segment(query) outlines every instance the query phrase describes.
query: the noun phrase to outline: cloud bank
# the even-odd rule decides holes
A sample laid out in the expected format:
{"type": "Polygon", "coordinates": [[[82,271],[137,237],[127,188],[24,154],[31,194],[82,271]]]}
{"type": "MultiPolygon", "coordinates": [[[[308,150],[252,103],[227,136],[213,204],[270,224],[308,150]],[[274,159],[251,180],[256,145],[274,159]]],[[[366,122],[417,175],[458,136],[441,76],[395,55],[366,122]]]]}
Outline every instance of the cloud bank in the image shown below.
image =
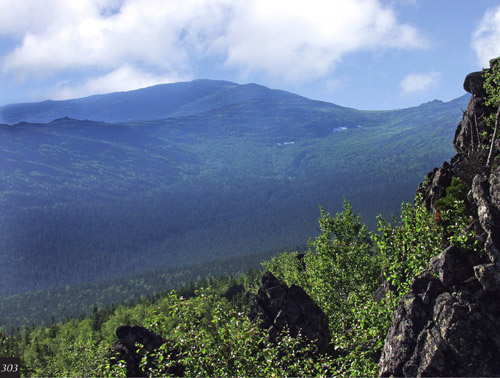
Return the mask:
{"type": "Polygon", "coordinates": [[[500,56],[500,5],[499,7],[488,10],[485,14],[473,36],[472,45],[476,53],[479,63],[484,67],[489,67],[488,63],[490,59],[500,56]]]}
{"type": "Polygon", "coordinates": [[[439,72],[432,71],[428,73],[411,74],[405,77],[400,84],[401,89],[404,94],[409,94],[417,92],[421,92],[436,86],[439,80],[440,76],[439,72]]]}
{"type": "Polygon", "coordinates": [[[18,45],[1,58],[1,71],[4,77],[13,77],[21,81],[66,75],[65,83],[54,89],[62,97],[131,89],[141,86],[193,78],[197,76],[207,61],[220,65],[220,69],[235,70],[243,79],[261,75],[285,82],[305,82],[326,77],[347,54],[369,50],[426,48],[426,41],[415,27],[399,22],[393,10],[379,0],[311,0],[307,1],[287,0],[182,0],[83,0],[77,1],[55,0],[1,0],[0,5],[0,37],[14,39],[18,45]],[[86,79],[74,80],[75,75],[84,75],[86,79]]]}

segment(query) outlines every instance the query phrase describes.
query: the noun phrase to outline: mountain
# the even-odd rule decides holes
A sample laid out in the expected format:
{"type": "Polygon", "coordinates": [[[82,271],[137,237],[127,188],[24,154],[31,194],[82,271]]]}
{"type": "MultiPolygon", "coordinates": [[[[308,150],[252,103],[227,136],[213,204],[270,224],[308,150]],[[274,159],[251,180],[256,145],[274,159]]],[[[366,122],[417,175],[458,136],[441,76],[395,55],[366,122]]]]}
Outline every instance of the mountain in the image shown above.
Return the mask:
{"type": "Polygon", "coordinates": [[[152,120],[192,115],[229,105],[240,103],[251,100],[263,100],[276,98],[299,99],[300,96],[283,91],[274,90],[255,84],[240,85],[225,81],[202,80],[159,85],[132,91],[91,96],[77,99],[58,101],[46,101],[33,103],[13,104],[0,107],[0,122],[11,124],[22,122],[30,122],[43,123],[66,117],[82,120],[91,120],[107,122],[124,122],[132,120],[152,120]]]}
{"type": "Polygon", "coordinates": [[[61,118],[45,123],[24,122],[0,126],[0,228],[0,296],[76,284],[100,282],[125,276],[167,269],[178,269],[194,264],[301,247],[306,239],[316,233],[320,205],[333,213],[341,208],[345,196],[373,228],[378,212],[386,216],[398,212],[402,200],[412,200],[415,186],[436,163],[450,157],[453,152],[451,140],[468,96],[447,103],[435,101],[413,108],[390,111],[359,111],[255,85],[243,85],[202,80],[63,102],[6,106],[2,111],[16,109],[30,120],[80,114],[83,119],[104,117],[105,111],[115,122],[122,108],[124,118],[143,116],[150,119],[112,123],[61,118]],[[76,114],[64,113],[72,107],[76,114]]]}
{"type": "MultiPolygon", "coordinates": [[[[106,283],[69,286],[8,297],[0,302],[0,316],[6,325],[31,324],[31,319],[46,321],[43,326],[8,332],[0,327],[0,353],[21,358],[22,375],[65,376],[143,375],[206,376],[259,376],[264,372],[279,376],[500,376],[500,259],[500,154],[496,148],[498,123],[491,124],[491,117],[497,113],[498,95],[499,69],[486,69],[467,75],[463,88],[472,94],[452,141],[457,154],[427,174],[417,190],[419,197],[413,205],[404,205],[399,224],[379,223],[379,232],[368,232],[348,202],[335,217],[321,212],[321,231],[304,254],[282,252],[262,264],[268,271],[254,271],[242,275],[205,279],[185,286],[177,292],[169,291],[173,279],[191,271],[179,266],[161,274],[150,272],[106,283]],[[106,296],[122,302],[132,289],[139,292],[136,303],[102,309],[106,296]],[[158,294],[151,286],[159,279],[158,289],[168,290],[158,294]]],[[[298,146],[306,155],[318,150],[330,158],[329,148],[347,154],[352,149],[350,178],[363,170],[364,187],[350,189],[369,190],[367,202],[387,208],[388,202],[377,202],[377,180],[389,196],[394,195],[394,183],[405,178],[400,173],[419,169],[415,162],[428,159],[422,146],[431,130],[435,139],[441,140],[442,127],[463,99],[445,103],[434,101],[413,109],[362,114],[373,122],[366,132],[336,124],[329,134],[314,135],[310,130],[294,143],[266,145],[266,138],[275,138],[270,127],[253,134],[244,119],[217,112],[218,121],[204,128],[208,117],[186,120],[110,124],[62,119],[46,125],[25,123],[12,126],[28,132],[41,131],[44,154],[58,155],[51,137],[64,136],[63,143],[77,138],[80,144],[66,149],[60,159],[70,161],[78,151],[84,165],[99,153],[84,146],[103,140],[130,153],[142,134],[143,149],[151,148],[154,137],[178,147],[173,155],[191,146],[195,157],[207,157],[206,152],[215,148],[218,157],[238,166],[247,152],[255,168],[237,178],[242,190],[250,199],[244,224],[237,232],[255,231],[252,209],[264,213],[268,204],[272,209],[267,217],[279,208],[271,201],[259,203],[258,186],[251,187],[253,173],[263,170],[262,163],[285,152],[294,157],[298,146]],[[364,167],[372,159],[382,159],[381,169],[374,173],[364,167]],[[385,149],[370,146],[384,139],[385,149]],[[227,143],[236,144],[240,140],[244,142],[226,151],[227,143]],[[245,152],[244,145],[255,143],[254,149],[245,152]],[[279,146],[278,155],[265,148],[279,146]],[[384,157],[394,151],[400,151],[389,160],[384,157]],[[345,146],[341,137],[350,135],[345,146]],[[364,141],[364,149],[353,142],[364,141]]],[[[185,206],[195,200],[200,228],[215,224],[223,209],[211,205],[210,197],[220,193],[223,199],[219,205],[230,205],[235,186],[230,168],[221,176],[214,171],[208,176],[229,179],[207,198],[200,198],[201,187],[179,198],[182,220],[192,215],[185,206]]],[[[136,195],[124,192],[140,202],[134,212],[127,209],[122,213],[135,228],[143,226],[140,221],[159,213],[156,221],[165,223],[176,217],[145,205],[146,191],[136,195]]],[[[289,175],[288,182],[297,192],[279,198],[288,211],[301,204],[289,200],[309,183],[316,193],[325,182],[313,182],[318,177],[302,172],[308,180],[295,187],[289,175]]],[[[210,274],[212,263],[220,271],[227,264],[246,264],[250,261],[222,258],[208,263],[198,254],[199,267],[190,273],[210,274]]],[[[204,164],[194,159],[183,174],[182,190],[189,189],[197,167],[204,164]]],[[[88,227],[73,210],[57,226],[88,227]]],[[[333,174],[316,155],[314,164],[321,176],[333,174]]],[[[69,209],[62,200],[48,209],[52,216],[69,209]]],[[[104,267],[111,272],[114,262],[134,256],[120,252],[104,267]]],[[[35,206],[18,207],[19,219],[39,209],[35,206]]],[[[69,268],[51,260],[54,277],[69,268]]],[[[89,260],[82,254],[76,262],[82,270],[89,268],[89,260]]],[[[91,205],[96,210],[105,203],[97,192],[91,205]]],[[[86,202],[80,195],[69,185],[75,204],[86,202]]],[[[284,217],[285,226],[295,227],[292,211],[284,217]]],[[[110,215],[113,233],[120,230],[115,214],[110,215]]],[[[234,213],[224,225],[224,232],[230,232],[234,213]]],[[[48,189],[65,194],[55,181],[48,189]]],[[[150,162],[132,173],[147,172],[150,162]]],[[[62,235],[56,227],[51,227],[60,243],[62,235]]],[[[157,159],[161,148],[147,154],[157,159]]],[[[93,169],[106,164],[93,159],[93,169]]],[[[255,248],[258,237],[246,240],[255,248]]],[[[16,133],[3,136],[15,140],[16,133]]],[[[163,187],[160,205],[167,192],[163,187]]],[[[114,194],[103,186],[101,192],[114,194]]],[[[18,176],[27,181],[19,168],[18,176]]],[[[12,231],[1,228],[6,236],[12,231]]],[[[489,66],[500,64],[497,58],[489,66]]],[[[193,237],[195,229],[186,230],[193,237]]],[[[78,174],[78,165],[71,170],[78,174]]]]}

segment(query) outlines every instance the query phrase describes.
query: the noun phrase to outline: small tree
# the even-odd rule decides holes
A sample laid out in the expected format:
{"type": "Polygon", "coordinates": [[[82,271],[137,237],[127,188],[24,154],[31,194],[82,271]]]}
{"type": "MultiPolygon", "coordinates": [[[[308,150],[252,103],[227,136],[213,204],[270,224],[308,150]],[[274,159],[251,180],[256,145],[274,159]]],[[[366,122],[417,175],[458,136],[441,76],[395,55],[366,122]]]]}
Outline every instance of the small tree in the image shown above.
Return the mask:
{"type": "Polygon", "coordinates": [[[332,217],[321,208],[319,221],[321,232],[312,242],[302,262],[296,258],[297,253],[282,254],[264,265],[280,278],[284,280],[289,284],[297,284],[303,287],[320,307],[325,311],[330,321],[330,328],[333,334],[342,332],[351,327],[355,315],[352,310],[356,301],[364,301],[371,296],[378,286],[381,273],[378,255],[371,252],[371,243],[369,233],[362,222],[361,217],[354,214],[351,206],[348,202],[344,201],[343,211],[332,217]]]}
{"type": "Polygon", "coordinates": [[[494,152],[496,145],[496,140],[498,132],[500,115],[500,59],[494,59],[491,64],[491,69],[485,72],[484,76],[485,80],[484,87],[488,96],[486,103],[488,105],[497,108],[496,114],[492,113],[487,121],[490,126],[494,128],[487,160],[486,166],[490,168],[494,156],[494,152]]]}

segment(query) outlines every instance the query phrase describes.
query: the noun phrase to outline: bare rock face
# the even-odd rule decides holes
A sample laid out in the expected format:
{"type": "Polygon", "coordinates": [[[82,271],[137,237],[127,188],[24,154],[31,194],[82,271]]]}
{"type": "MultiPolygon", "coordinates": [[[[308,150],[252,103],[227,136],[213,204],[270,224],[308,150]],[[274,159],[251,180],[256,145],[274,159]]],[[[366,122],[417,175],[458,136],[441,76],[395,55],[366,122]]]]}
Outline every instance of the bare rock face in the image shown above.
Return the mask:
{"type": "Polygon", "coordinates": [[[489,257],[492,263],[496,264],[500,263],[500,214],[498,198],[498,193],[500,189],[498,177],[499,177],[499,172],[497,168],[490,176],[490,179],[484,175],[478,175],[474,178],[470,194],[472,197],[477,209],[477,217],[486,236],[486,241],[484,245],[485,250],[489,257]]]}
{"type": "Polygon", "coordinates": [[[325,352],[329,349],[330,341],[330,335],[327,317],[321,309],[300,286],[293,285],[289,288],[283,283],[278,280],[271,272],[266,272],[262,279],[262,283],[250,309],[249,317],[253,321],[260,321],[260,326],[268,331],[269,336],[272,340],[278,333],[286,328],[290,330],[292,336],[296,337],[299,333],[315,343],[321,353],[325,352]]]}
{"type": "Polygon", "coordinates": [[[466,205],[472,216],[471,228],[476,232],[477,249],[473,250],[463,250],[450,246],[431,260],[429,269],[414,279],[410,291],[401,300],[396,309],[392,325],[387,335],[379,367],[379,376],[500,376],[500,168],[492,170],[485,166],[484,144],[489,142],[480,138],[486,126],[485,118],[497,110],[485,106],[486,94],[483,88],[482,72],[467,75],[463,88],[473,94],[456,133],[454,143],[457,154],[449,164],[444,164],[442,168],[434,170],[419,189],[429,210],[433,210],[433,203],[443,196],[452,177],[457,177],[470,188],[466,205]]]}
{"type": "Polygon", "coordinates": [[[474,72],[467,75],[465,79],[463,84],[464,90],[478,97],[486,97],[486,92],[483,86],[483,73],[480,71],[474,72]]]}
{"type": "MultiPolygon", "coordinates": [[[[111,365],[117,364],[120,361],[124,361],[126,365],[126,377],[144,377],[148,376],[147,371],[149,367],[154,367],[150,363],[142,368],[140,366],[141,360],[143,356],[156,350],[161,346],[169,342],[160,336],[145,328],[140,326],[133,326],[125,325],[117,328],[116,334],[118,340],[111,349],[111,365]]],[[[166,375],[183,376],[184,368],[179,364],[175,364],[165,372],[166,375]]],[[[170,359],[175,359],[180,352],[172,346],[169,349],[170,359]]]]}
{"type": "Polygon", "coordinates": [[[500,329],[499,325],[500,309],[500,276],[497,271],[498,267],[491,269],[491,264],[475,264],[481,261],[479,256],[450,247],[441,254],[435,257],[431,264],[431,271],[425,271],[413,281],[410,292],[403,297],[397,307],[392,326],[389,331],[379,365],[381,376],[500,376],[500,329]],[[490,290],[485,290],[481,280],[476,279],[479,269],[484,272],[483,276],[490,290]]]}
{"type": "Polygon", "coordinates": [[[421,185],[417,191],[423,196],[424,203],[428,209],[435,211],[434,207],[434,203],[441,198],[445,197],[445,192],[446,188],[450,185],[453,175],[452,168],[448,162],[444,162],[441,168],[436,168],[426,176],[428,180],[427,185],[421,185]]]}

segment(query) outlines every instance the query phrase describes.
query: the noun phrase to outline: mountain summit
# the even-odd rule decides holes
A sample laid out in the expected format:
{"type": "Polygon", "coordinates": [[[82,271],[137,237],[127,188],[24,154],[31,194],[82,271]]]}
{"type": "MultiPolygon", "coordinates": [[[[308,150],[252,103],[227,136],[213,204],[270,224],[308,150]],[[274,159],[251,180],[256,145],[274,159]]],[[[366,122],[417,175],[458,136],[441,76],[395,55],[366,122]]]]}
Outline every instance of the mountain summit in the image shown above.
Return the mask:
{"type": "Polygon", "coordinates": [[[6,231],[0,235],[0,244],[4,259],[0,264],[0,297],[64,285],[89,283],[162,269],[267,252],[299,245],[316,231],[318,204],[333,210],[340,208],[344,195],[374,225],[376,214],[390,215],[399,209],[401,201],[412,198],[415,187],[432,167],[453,154],[451,139],[467,102],[465,97],[446,103],[435,101],[417,107],[392,111],[360,111],[253,84],[242,85],[221,81],[199,80],[193,82],[161,85],[135,91],[87,97],[82,99],[11,105],[1,108],[4,124],[0,126],[0,223],[6,231]]]}
{"type": "Polygon", "coordinates": [[[133,120],[152,120],[193,115],[230,105],[255,100],[262,100],[271,99],[312,101],[297,95],[279,90],[275,90],[256,84],[248,84],[242,85],[226,81],[220,81],[204,79],[200,79],[189,82],[183,82],[159,85],[131,91],[89,96],[84,98],[56,101],[48,100],[43,102],[12,104],[0,107],[0,122],[11,124],[22,122],[30,122],[43,123],[66,117],[82,120],[89,120],[109,122],[123,122],[133,120]]]}

